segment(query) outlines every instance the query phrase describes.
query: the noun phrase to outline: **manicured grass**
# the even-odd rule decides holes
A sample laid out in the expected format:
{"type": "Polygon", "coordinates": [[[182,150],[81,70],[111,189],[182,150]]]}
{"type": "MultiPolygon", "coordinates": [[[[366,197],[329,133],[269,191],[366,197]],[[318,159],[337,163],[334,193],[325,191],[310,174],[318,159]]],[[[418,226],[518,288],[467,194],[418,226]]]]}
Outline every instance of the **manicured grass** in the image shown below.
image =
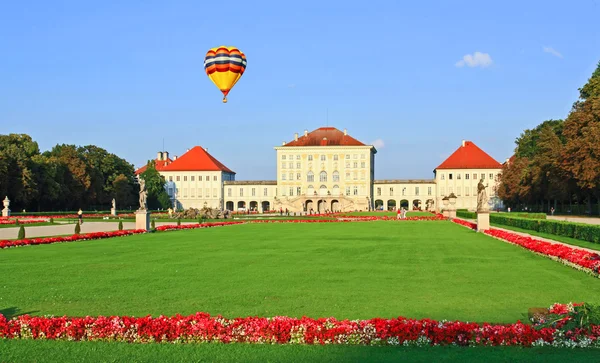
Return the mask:
{"type": "Polygon", "coordinates": [[[189,314],[200,311],[232,317],[253,315],[268,316],[276,315],[345,318],[406,317],[498,322],[513,322],[524,318],[529,307],[544,307],[556,302],[582,301],[600,303],[600,280],[525,250],[445,221],[379,221],[375,222],[290,224],[249,224],[207,229],[148,234],[104,240],[15,248],[0,251],[1,309],[12,315],[23,313],[79,316],[92,315],[158,315],[189,314]]]}
{"type": "Polygon", "coordinates": [[[94,342],[39,341],[27,340],[0,340],[0,360],[10,362],[36,361],[53,362],[66,362],[70,361],[85,362],[182,362],[200,361],[221,362],[379,362],[445,362],[468,361],[504,362],[515,361],[538,362],[594,362],[598,360],[598,351],[594,349],[572,349],[501,347],[393,347],[363,346],[304,346],[290,345],[198,344],[181,345],[167,344],[137,344],[94,342]]]}
{"type": "Polygon", "coordinates": [[[537,236],[569,244],[575,246],[583,247],[597,251],[600,251],[600,244],[584,241],[577,239],[568,237],[560,236],[553,234],[546,233],[510,226],[503,225],[492,223],[492,226],[500,228],[529,234],[533,236],[537,236]]]}

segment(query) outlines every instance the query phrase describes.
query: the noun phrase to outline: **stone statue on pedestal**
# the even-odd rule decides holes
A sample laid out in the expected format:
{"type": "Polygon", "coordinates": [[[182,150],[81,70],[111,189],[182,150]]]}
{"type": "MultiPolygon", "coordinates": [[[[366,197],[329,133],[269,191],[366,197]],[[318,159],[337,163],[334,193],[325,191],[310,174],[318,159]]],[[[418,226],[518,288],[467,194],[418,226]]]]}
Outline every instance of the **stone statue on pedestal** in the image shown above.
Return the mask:
{"type": "Polygon", "coordinates": [[[477,187],[478,192],[477,199],[477,211],[480,212],[487,212],[488,208],[487,204],[488,200],[486,190],[487,186],[484,186],[483,181],[483,179],[481,179],[477,187]]]}
{"type": "Polygon", "coordinates": [[[116,202],[114,198],[112,200],[112,208],[115,209],[116,209],[116,202]]]}
{"type": "Polygon", "coordinates": [[[139,210],[146,210],[147,208],[147,191],[145,186],[145,182],[144,180],[140,178],[140,186],[139,199],[139,203],[140,207],[139,210]]]}
{"type": "Polygon", "coordinates": [[[7,196],[6,196],[4,200],[3,199],[3,204],[4,208],[2,211],[2,215],[3,217],[7,217],[10,216],[10,208],[9,210],[10,201],[7,196]]]}

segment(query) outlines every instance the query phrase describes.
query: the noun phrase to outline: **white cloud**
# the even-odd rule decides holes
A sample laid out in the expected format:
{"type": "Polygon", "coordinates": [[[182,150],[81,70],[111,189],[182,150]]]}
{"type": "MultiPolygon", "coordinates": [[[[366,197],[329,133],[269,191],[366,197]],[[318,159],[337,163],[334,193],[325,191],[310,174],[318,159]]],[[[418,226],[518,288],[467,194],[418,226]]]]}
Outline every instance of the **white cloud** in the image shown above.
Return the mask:
{"type": "Polygon", "coordinates": [[[372,147],[373,146],[377,149],[382,149],[385,145],[384,141],[381,139],[377,139],[371,142],[372,147]]]}
{"type": "Polygon", "coordinates": [[[544,52],[551,54],[559,58],[563,58],[563,55],[559,52],[553,48],[551,47],[544,46],[543,49],[544,52]]]}
{"type": "Polygon", "coordinates": [[[480,67],[484,68],[490,66],[493,62],[491,56],[487,53],[482,53],[477,51],[471,55],[472,54],[467,54],[463,56],[462,60],[458,61],[455,65],[457,67],[461,67],[465,66],[472,67],[480,67]]]}

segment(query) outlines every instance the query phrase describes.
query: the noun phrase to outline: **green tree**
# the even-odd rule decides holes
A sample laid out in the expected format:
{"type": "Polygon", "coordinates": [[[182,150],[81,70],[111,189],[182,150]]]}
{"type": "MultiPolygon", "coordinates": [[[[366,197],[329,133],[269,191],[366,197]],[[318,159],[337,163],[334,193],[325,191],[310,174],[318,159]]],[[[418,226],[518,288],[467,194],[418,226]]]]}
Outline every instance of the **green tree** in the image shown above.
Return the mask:
{"type": "Polygon", "coordinates": [[[123,174],[119,174],[112,182],[113,185],[112,190],[113,188],[114,197],[116,200],[116,204],[122,208],[122,209],[127,208],[135,204],[135,199],[134,188],[132,180],[131,181],[132,177],[128,177],[123,174]]]}
{"type": "Polygon", "coordinates": [[[34,167],[32,157],[40,154],[38,144],[29,135],[23,134],[10,134],[8,135],[0,135],[0,195],[10,195],[13,202],[14,209],[28,208],[32,202],[34,202],[38,195],[38,190],[35,176],[33,171],[34,167]]]}
{"type": "Polygon", "coordinates": [[[118,226],[118,230],[121,231],[123,230],[123,225],[122,221],[119,221],[118,226]]]}
{"type": "Polygon", "coordinates": [[[20,240],[25,239],[25,229],[23,225],[21,225],[18,232],[18,235],[17,239],[20,240]]]}
{"type": "Polygon", "coordinates": [[[165,181],[164,177],[160,175],[158,171],[156,170],[154,161],[150,160],[147,164],[146,170],[140,174],[140,178],[144,179],[147,191],[147,203],[149,209],[159,209],[157,208],[166,209],[170,207],[170,200],[165,188],[165,181]]]}

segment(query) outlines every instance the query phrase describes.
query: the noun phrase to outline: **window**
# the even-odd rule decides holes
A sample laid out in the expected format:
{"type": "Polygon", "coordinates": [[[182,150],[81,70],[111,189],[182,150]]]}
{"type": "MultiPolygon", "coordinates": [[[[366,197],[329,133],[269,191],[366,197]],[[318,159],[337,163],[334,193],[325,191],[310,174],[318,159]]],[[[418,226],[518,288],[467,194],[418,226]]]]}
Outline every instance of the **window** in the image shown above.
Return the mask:
{"type": "Polygon", "coordinates": [[[191,176],[191,180],[192,182],[195,181],[195,176],[191,176]]]}
{"type": "Polygon", "coordinates": [[[355,186],[353,188],[353,195],[358,195],[358,188],[359,187],[355,186]]]}
{"type": "Polygon", "coordinates": [[[333,158],[334,161],[337,161],[338,159],[338,155],[334,155],[333,158]]]}
{"type": "Polygon", "coordinates": [[[327,182],[327,173],[324,171],[323,170],[320,174],[320,182],[327,182]]]}
{"type": "Polygon", "coordinates": [[[481,175],[481,179],[484,180],[485,180],[485,175],[483,172],[481,175]]]}
{"type": "Polygon", "coordinates": [[[187,176],[184,176],[183,178],[184,179],[182,180],[187,182],[187,176]]]}
{"type": "Polygon", "coordinates": [[[346,187],[346,195],[349,196],[350,194],[350,187],[348,187],[350,186],[346,187]]]}
{"type": "Polygon", "coordinates": [[[394,191],[393,187],[390,187],[389,190],[389,195],[392,196],[394,195],[394,191]]]}
{"type": "Polygon", "coordinates": [[[353,165],[354,168],[358,168],[358,162],[354,162],[353,165]]]}
{"type": "Polygon", "coordinates": [[[297,173],[296,176],[296,180],[301,180],[301,173],[297,173]]]}
{"type": "Polygon", "coordinates": [[[282,196],[286,196],[287,194],[286,193],[286,189],[284,188],[282,188],[282,196]]]}
{"type": "Polygon", "coordinates": [[[353,180],[358,180],[358,176],[356,171],[354,172],[353,173],[353,180]]]}
{"type": "Polygon", "coordinates": [[[308,161],[312,161],[313,160],[313,156],[312,155],[308,155],[308,161]]]}
{"type": "Polygon", "coordinates": [[[299,162],[296,163],[296,168],[299,169],[301,168],[301,163],[299,162]]]}
{"type": "Polygon", "coordinates": [[[180,181],[180,176],[176,176],[176,181],[180,181]]]}
{"type": "Polygon", "coordinates": [[[428,187],[428,196],[431,196],[432,194],[432,187],[428,187]]]}
{"type": "Polygon", "coordinates": [[[457,188],[457,196],[461,196],[461,188],[459,185],[457,188]]]}
{"type": "Polygon", "coordinates": [[[353,159],[357,159],[358,157],[358,155],[357,154],[353,154],[353,159]]]}
{"type": "Polygon", "coordinates": [[[419,187],[415,187],[415,195],[418,196],[419,196],[419,187]]]}
{"type": "Polygon", "coordinates": [[[282,160],[286,160],[286,155],[282,155],[281,158],[282,160]]]}
{"type": "Polygon", "coordinates": [[[286,169],[286,164],[287,163],[283,162],[281,164],[281,169],[286,169]]]}
{"type": "Polygon", "coordinates": [[[346,154],[345,157],[345,159],[348,159],[346,160],[350,159],[350,155],[348,154],[346,154]]]}
{"type": "Polygon", "coordinates": [[[468,173],[466,174],[465,175],[465,179],[468,180],[469,180],[470,174],[468,173]]]}
{"type": "Polygon", "coordinates": [[[217,196],[217,188],[213,188],[213,198],[216,198],[217,196]]]}
{"type": "Polygon", "coordinates": [[[202,181],[202,177],[200,174],[198,177],[198,181],[202,181]]]}
{"type": "Polygon", "coordinates": [[[469,196],[469,187],[465,187],[465,196],[469,196]]]}
{"type": "Polygon", "coordinates": [[[190,197],[192,197],[192,199],[195,195],[195,188],[190,188],[190,197]]]}
{"type": "Polygon", "coordinates": [[[307,182],[314,182],[314,173],[311,171],[310,170],[307,174],[307,182]]]}
{"type": "Polygon", "coordinates": [[[441,180],[445,180],[445,176],[442,172],[442,174],[440,174],[440,178],[441,180]]]}
{"type": "Polygon", "coordinates": [[[255,196],[255,188],[252,188],[251,191],[251,195],[254,196],[255,196]]]}
{"type": "Polygon", "coordinates": [[[231,197],[232,195],[232,189],[230,188],[228,188],[228,197],[231,197]]]}
{"type": "Polygon", "coordinates": [[[461,180],[461,175],[459,172],[457,175],[457,180],[461,180]]]}
{"type": "Polygon", "coordinates": [[[346,168],[350,168],[350,164],[351,166],[350,162],[346,162],[346,168]]]}
{"type": "Polygon", "coordinates": [[[173,177],[171,176],[169,176],[169,182],[172,182],[173,181],[173,177]]]}
{"type": "Polygon", "coordinates": [[[326,161],[326,155],[321,155],[320,158],[321,161],[326,161]]]}
{"type": "Polygon", "coordinates": [[[287,180],[293,181],[294,180],[294,176],[293,173],[289,173],[289,179],[287,180]]]}
{"type": "Polygon", "coordinates": [[[216,174],[213,178],[213,181],[217,181],[217,177],[216,174]]]}
{"type": "Polygon", "coordinates": [[[406,194],[406,188],[405,186],[402,190],[402,196],[405,196],[406,194]]]}
{"type": "Polygon", "coordinates": [[[473,180],[477,180],[477,175],[475,172],[473,175],[473,180]]]}
{"type": "Polygon", "coordinates": [[[202,196],[202,188],[198,188],[198,197],[201,198],[202,196]]]}
{"type": "Polygon", "coordinates": [[[451,173],[448,174],[449,180],[452,180],[453,178],[453,174],[451,173]]]}
{"type": "Polygon", "coordinates": [[[297,187],[296,190],[296,195],[300,196],[301,194],[301,187],[297,187]]]}
{"type": "Polygon", "coordinates": [[[365,173],[363,172],[361,172],[361,180],[365,180],[365,173]]]}
{"type": "Polygon", "coordinates": [[[210,191],[209,188],[206,188],[205,191],[205,196],[207,199],[210,195],[210,191]]]}
{"type": "Polygon", "coordinates": [[[361,168],[365,168],[365,164],[366,166],[365,162],[361,162],[361,168]]]}
{"type": "Polygon", "coordinates": [[[264,196],[267,196],[268,194],[268,188],[264,188],[264,193],[263,191],[264,196]]]}
{"type": "Polygon", "coordinates": [[[243,188],[240,188],[240,191],[239,196],[242,197],[243,197],[243,188]]]}
{"type": "Polygon", "coordinates": [[[346,180],[350,180],[350,173],[348,172],[346,172],[345,177],[346,180]]]}
{"type": "Polygon", "coordinates": [[[493,180],[494,179],[494,175],[495,174],[491,173],[489,175],[489,180],[493,180]]]}
{"type": "Polygon", "coordinates": [[[377,196],[381,196],[381,189],[379,186],[377,189],[377,196]]]}
{"type": "Polygon", "coordinates": [[[293,196],[293,190],[294,192],[293,188],[294,187],[289,187],[289,196],[293,196]]]}
{"type": "Polygon", "coordinates": [[[293,162],[289,162],[288,166],[290,169],[294,169],[293,168],[294,163],[293,162]]]}
{"type": "Polygon", "coordinates": [[[339,173],[338,171],[334,171],[332,176],[333,178],[333,182],[339,182],[339,173]]]}
{"type": "Polygon", "coordinates": [[[296,160],[300,160],[301,158],[302,157],[298,154],[297,156],[296,154],[296,160]]]}
{"type": "Polygon", "coordinates": [[[183,196],[184,198],[187,197],[187,188],[184,188],[183,191],[183,196]]]}

